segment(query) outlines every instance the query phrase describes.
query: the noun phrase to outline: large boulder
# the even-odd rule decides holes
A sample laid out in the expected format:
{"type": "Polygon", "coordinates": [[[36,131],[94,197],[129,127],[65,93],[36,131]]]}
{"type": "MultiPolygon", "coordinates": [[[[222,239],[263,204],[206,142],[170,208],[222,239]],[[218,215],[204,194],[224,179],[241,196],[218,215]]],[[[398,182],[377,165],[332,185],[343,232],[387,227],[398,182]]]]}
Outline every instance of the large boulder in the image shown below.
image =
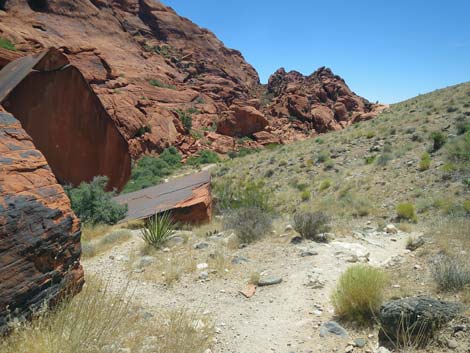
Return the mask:
{"type": "Polygon", "coordinates": [[[435,332],[444,324],[456,317],[462,309],[460,304],[456,303],[446,302],[423,296],[418,297],[410,297],[391,301],[382,305],[380,310],[379,319],[381,327],[379,334],[379,342],[385,346],[392,346],[397,344],[410,343],[410,341],[419,345],[425,345],[435,332]]]}
{"type": "Polygon", "coordinates": [[[251,106],[231,106],[232,113],[229,116],[217,123],[217,133],[230,136],[236,136],[238,137],[249,136],[257,132],[264,130],[269,123],[263,114],[255,108],[251,106]]]}
{"type": "Polygon", "coordinates": [[[81,251],[80,240],[80,223],[71,209],[69,200],[55,178],[42,153],[37,150],[30,137],[12,115],[0,111],[0,287],[0,331],[5,330],[8,317],[28,317],[45,303],[54,304],[62,295],[77,292],[83,284],[83,271],[79,261],[81,251]]]}

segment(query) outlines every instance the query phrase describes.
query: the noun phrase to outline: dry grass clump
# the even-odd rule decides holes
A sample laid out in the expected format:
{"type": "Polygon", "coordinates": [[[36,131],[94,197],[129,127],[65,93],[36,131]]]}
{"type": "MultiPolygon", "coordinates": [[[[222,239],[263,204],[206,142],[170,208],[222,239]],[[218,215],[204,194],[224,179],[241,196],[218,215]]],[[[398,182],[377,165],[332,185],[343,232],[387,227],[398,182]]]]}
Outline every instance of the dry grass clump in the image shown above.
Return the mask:
{"type": "Polygon", "coordinates": [[[232,265],[231,256],[227,249],[219,245],[213,253],[209,254],[208,263],[210,270],[215,270],[216,274],[220,276],[229,271],[232,265]]]}
{"type": "Polygon", "coordinates": [[[357,322],[363,324],[370,322],[379,310],[384,298],[384,293],[389,281],[387,274],[381,270],[368,265],[360,264],[349,267],[340,277],[337,285],[331,297],[336,314],[344,319],[357,322]]]}
{"type": "Polygon", "coordinates": [[[465,287],[470,286],[470,262],[467,257],[461,256],[444,256],[438,259],[437,259],[432,268],[433,277],[440,291],[456,291],[463,290],[465,287]]]}
{"type": "Polygon", "coordinates": [[[148,353],[203,352],[211,346],[214,328],[209,319],[201,317],[198,313],[192,313],[185,309],[168,311],[147,319],[130,306],[131,296],[126,286],[116,293],[112,293],[109,287],[93,280],[88,280],[82,292],[75,297],[64,301],[53,311],[45,311],[41,314],[31,323],[16,323],[13,327],[13,333],[0,343],[0,353],[92,353],[105,352],[116,353],[129,350],[138,353],[148,353]]]}
{"type": "Polygon", "coordinates": [[[128,240],[132,237],[132,233],[126,229],[118,229],[110,232],[102,236],[91,241],[82,240],[82,255],[89,258],[97,255],[108,250],[114,246],[122,243],[128,240]]]}
{"type": "Polygon", "coordinates": [[[418,221],[414,205],[410,203],[401,203],[396,206],[397,218],[401,220],[406,220],[415,223],[418,221]]]}
{"type": "Polygon", "coordinates": [[[224,216],[224,228],[234,230],[241,243],[251,243],[261,238],[272,230],[272,215],[260,208],[256,207],[242,207],[244,208],[235,209],[231,211],[224,216]]]}
{"type": "Polygon", "coordinates": [[[330,217],[324,213],[320,211],[314,212],[302,212],[300,211],[294,214],[293,225],[295,230],[303,237],[307,239],[322,241],[327,241],[326,237],[320,237],[319,235],[326,232],[330,229],[330,217]]]}

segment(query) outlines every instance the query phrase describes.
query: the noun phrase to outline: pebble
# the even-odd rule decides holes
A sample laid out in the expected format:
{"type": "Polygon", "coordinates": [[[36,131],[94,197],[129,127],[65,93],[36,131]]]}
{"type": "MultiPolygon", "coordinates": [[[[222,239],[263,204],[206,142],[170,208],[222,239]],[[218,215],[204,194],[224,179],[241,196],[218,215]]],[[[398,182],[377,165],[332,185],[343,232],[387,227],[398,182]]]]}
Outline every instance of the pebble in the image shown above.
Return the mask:
{"type": "Polygon", "coordinates": [[[367,343],[365,339],[363,338],[358,338],[354,340],[354,345],[359,348],[363,348],[366,344],[367,343]]]}
{"type": "Polygon", "coordinates": [[[447,344],[448,348],[453,349],[457,348],[458,346],[458,345],[457,341],[451,339],[447,339],[447,344]]]}
{"type": "Polygon", "coordinates": [[[318,252],[314,251],[302,251],[300,255],[302,257],[306,257],[318,255],[318,252]]]}
{"type": "Polygon", "coordinates": [[[208,268],[208,264],[206,263],[201,263],[197,264],[197,269],[199,270],[203,270],[208,268]]]}
{"type": "Polygon", "coordinates": [[[200,242],[195,244],[194,245],[194,249],[199,249],[197,250],[205,249],[209,247],[209,244],[205,242],[200,242]]]}
{"type": "Polygon", "coordinates": [[[345,338],[349,335],[348,334],[346,330],[340,325],[336,322],[334,321],[330,321],[325,323],[320,327],[320,337],[324,337],[331,334],[345,338]]]}
{"type": "Polygon", "coordinates": [[[258,286],[262,287],[263,286],[267,286],[279,284],[282,282],[282,278],[281,277],[271,276],[272,277],[261,278],[258,283],[258,286]]]}
{"type": "Polygon", "coordinates": [[[204,271],[199,274],[199,279],[202,280],[207,280],[209,276],[208,272],[206,271],[204,271]]]}

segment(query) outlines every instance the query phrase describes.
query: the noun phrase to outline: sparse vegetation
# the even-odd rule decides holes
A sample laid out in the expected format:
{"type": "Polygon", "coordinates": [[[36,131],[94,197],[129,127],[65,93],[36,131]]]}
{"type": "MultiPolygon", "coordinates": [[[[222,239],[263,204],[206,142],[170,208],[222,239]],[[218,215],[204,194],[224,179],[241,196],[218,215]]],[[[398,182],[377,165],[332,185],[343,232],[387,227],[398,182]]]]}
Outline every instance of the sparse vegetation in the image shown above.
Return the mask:
{"type": "Polygon", "coordinates": [[[201,150],[197,155],[189,157],[186,164],[196,166],[203,164],[213,164],[217,163],[221,160],[220,159],[216,152],[209,150],[201,150]]]}
{"type": "Polygon", "coordinates": [[[217,183],[214,188],[214,192],[216,196],[216,202],[217,208],[221,211],[242,208],[257,208],[268,213],[271,209],[269,194],[266,189],[263,181],[242,181],[237,183],[225,182],[217,183]]]}
{"type": "Polygon", "coordinates": [[[340,277],[336,288],[333,293],[331,298],[336,314],[344,319],[362,324],[370,323],[377,313],[384,298],[385,289],[388,284],[388,277],[382,270],[363,264],[350,266],[340,277]]]}
{"type": "Polygon", "coordinates": [[[324,234],[326,232],[330,229],[330,217],[324,213],[320,211],[314,212],[304,212],[300,211],[294,214],[294,220],[293,225],[295,230],[303,237],[307,239],[317,240],[322,241],[327,241],[326,237],[320,237],[320,234],[324,234]]]}
{"type": "Polygon", "coordinates": [[[16,51],[16,49],[13,43],[9,40],[5,38],[1,38],[0,36],[0,48],[7,49],[7,50],[16,51]]]}
{"type": "Polygon", "coordinates": [[[181,157],[176,148],[172,146],[164,150],[158,157],[146,156],[142,157],[133,168],[131,178],[125,187],[123,191],[125,193],[131,192],[155,185],[161,182],[162,178],[166,177],[182,166],[181,161],[181,157]]]}
{"type": "Polygon", "coordinates": [[[410,203],[401,203],[396,206],[397,218],[400,220],[405,220],[410,221],[416,223],[418,221],[414,205],[410,203]]]}
{"type": "Polygon", "coordinates": [[[186,131],[186,132],[190,132],[192,128],[192,114],[196,111],[188,109],[189,110],[185,111],[179,109],[176,111],[181,122],[186,131]]]}
{"type": "Polygon", "coordinates": [[[460,256],[443,256],[435,261],[432,270],[433,277],[440,291],[456,291],[463,290],[465,287],[470,286],[470,262],[466,257],[460,256]]]}
{"type": "Polygon", "coordinates": [[[157,214],[145,221],[144,227],[141,230],[143,240],[149,245],[157,249],[159,249],[174,233],[176,225],[170,213],[165,212],[160,214],[157,214]]]}
{"type": "Polygon", "coordinates": [[[224,228],[234,230],[241,243],[247,244],[260,239],[262,237],[271,231],[272,227],[272,216],[265,211],[257,207],[242,207],[233,210],[224,215],[224,228]]]}
{"type": "Polygon", "coordinates": [[[433,144],[431,151],[434,152],[438,151],[441,147],[443,147],[447,140],[447,136],[442,132],[440,131],[436,131],[431,133],[431,137],[433,144]]]}
{"type": "Polygon", "coordinates": [[[94,225],[99,224],[115,224],[126,216],[127,206],[118,204],[112,199],[115,195],[115,192],[106,192],[105,189],[108,181],[107,177],[98,176],[100,177],[95,177],[91,183],[81,183],[79,187],[75,188],[68,186],[64,187],[66,192],[71,201],[72,208],[83,223],[90,223],[94,225]]]}
{"type": "Polygon", "coordinates": [[[159,80],[155,79],[152,79],[148,81],[151,86],[162,88],[170,89],[175,90],[176,88],[176,86],[169,84],[167,84],[159,80]]]}
{"type": "Polygon", "coordinates": [[[431,160],[429,153],[425,152],[421,157],[418,168],[420,171],[424,171],[429,169],[430,168],[431,160]]]}
{"type": "MultiPolygon", "coordinates": [[[[82,255],[85,257],[93,257],[109,249],[118,244],[126,241],[130,239],[132,235],[130,231],[126,229],[118,229],[106,233],[97,239],[88,241],[82,237],[82,255]]],[[[84,234],[87,234],[85,230],[84,234]]]]}

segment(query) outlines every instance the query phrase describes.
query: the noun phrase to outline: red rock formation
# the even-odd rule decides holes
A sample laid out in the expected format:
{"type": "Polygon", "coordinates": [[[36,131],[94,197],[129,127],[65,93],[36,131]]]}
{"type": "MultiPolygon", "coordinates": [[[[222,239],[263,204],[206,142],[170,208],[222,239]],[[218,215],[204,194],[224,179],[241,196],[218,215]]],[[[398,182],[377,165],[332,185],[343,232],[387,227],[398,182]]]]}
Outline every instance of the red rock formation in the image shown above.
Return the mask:
{"type": "Polygon", "coordinates": [[[269,124],[264,115],[255,108],[250,106],[245,106],[241,107],[232,105],[230,115],[218,122],[217,128],[217,132],[224,135],[241,137],[250,135],[263,130],[269,124]]]}
{"type": "MultiPolygon", "coordinates": [[[[341,77],[334,75],[330,69],[322,67],[309,76],[305,76],[295,71],[287,72],[281,68],[270,77],[267,87],[267,91],[274,96],[273,102],[265,109],[267,115],[274,117],[300,121],[300,126],[305,131],[323,132],[340,129],[356,121],[376,116],[379,106],[372,104],[365,99],[352,92],[341,77]]],[[[280,124],[272,121],[273,125],[278,127],[280,124]]]]}
{"type": "Polygon", "coordinates": [[[80,290],[83,283],[83,271],[79,261],[80,251],[80,224],[70,207],[70,203],[62,188],[58,183],[41,152],[36,149],[31,138],[22,128],[18,120],[0,110],[0,292],[0,331],[5,328],[8,315],[17,316],[28,316],[46,302],[52,303],[68,290],[80,290]]]}
{"type": "MultiPolygon", "coordinates": [[[[12,40],[20,51],[30,52],[51,46],[59,47],[85,76],[128,143],[133,158],[138,158],[141,154],[159,152],[169,145],[176,145],[185,156],[197,153],[199,149],[230,150],[232,146],[225,148],[219,144],[213,147],[202,144],[181,127],[175,116],[176,110],[191,111],[193,127],[199,134],[210,124],[219,122],[219,132],[231,136],[250,135],[264,130],[253,129],[236,120],[230,106],[252,107],[261,111],[270,126],[270,134],[287,142],[308,137],[313,133],[342,128],[352,122],[375,116],[374,106],[351,92],[342,79],[323,68],[307,77],[295,72],[278,71],[271,78],[266,89],[275,97],[270,107],[261,107],[260,98],[265,88],[259,84],[258,75],[238,51],[226,48],[212,33],[179,16],[170,8],[155,0],[53,0],[31,1],[8,0],[4,6],[6,12],[0,16],[0,34],[12,40]]],[[[261,146],[255,142],[254,147],[261,146]]]]}

